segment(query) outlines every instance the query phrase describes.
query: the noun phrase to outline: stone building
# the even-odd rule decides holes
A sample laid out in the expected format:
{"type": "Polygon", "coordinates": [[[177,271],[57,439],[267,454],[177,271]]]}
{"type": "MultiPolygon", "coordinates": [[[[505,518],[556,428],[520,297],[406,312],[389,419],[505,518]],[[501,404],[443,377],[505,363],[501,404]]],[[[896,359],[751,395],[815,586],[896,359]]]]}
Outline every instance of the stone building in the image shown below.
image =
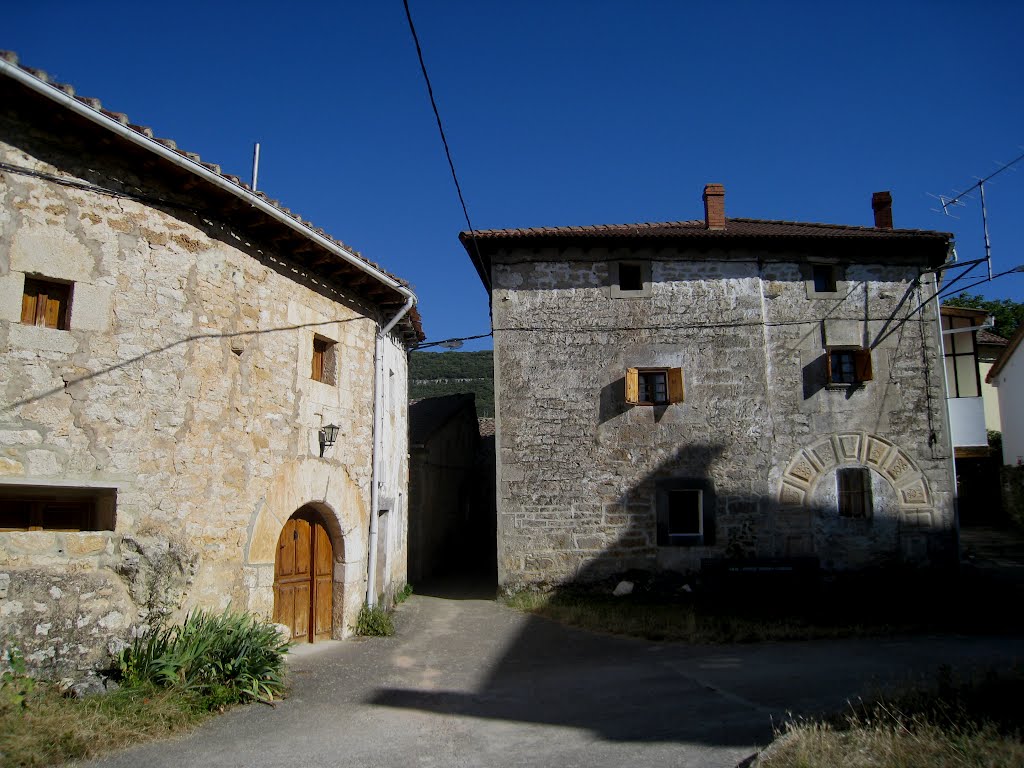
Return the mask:
{"type": "Polygon", "coordinates": [[[298,640],[348,635],[362,604],[403,586],[406,571],[407,401],[406,349],[423,337],[413,295],[405,283],[245,184],[119,114],[3,54],[0,58],[0,647],[20,646],[33,666],[56,674],[83,671],[105,662],[106,652],[143,625],[199,607],[247,609],[288,624],[298,640]]]}
{"type": "Polygon", "coordinates": [[[874,195],[875,226],[867,227],[726,218],[722,185],[705,187],[705,220],[647,224],[475,231],[459,235],[491,295],[495,362],[499,584],[508,591],[529,584],[594,579],[630,569],[694,571],[710,560],[816,558],[824,569],[858,569],[891,563],[941,563],[956,557],[956,524],[951,456],[936,302],[928,302],[951,243],[947,233],[893,229],[890,194],[874,195]]]}

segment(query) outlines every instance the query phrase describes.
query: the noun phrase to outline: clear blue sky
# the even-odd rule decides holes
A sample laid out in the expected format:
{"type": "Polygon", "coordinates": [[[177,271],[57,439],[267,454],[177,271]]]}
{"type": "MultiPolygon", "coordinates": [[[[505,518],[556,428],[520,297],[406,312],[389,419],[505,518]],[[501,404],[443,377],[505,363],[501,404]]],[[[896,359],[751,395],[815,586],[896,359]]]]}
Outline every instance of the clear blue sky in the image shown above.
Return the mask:
{"type": "MultiPolygon", "coordinates": [[[[933,194],[953,194],[1024,151],[1024,2],[765,3],[619,2],[553,0],[409,0],[474,226],[484,228],[677,220],[702,217],[701,191],[706,182],[725,183],[727,215],[870,225],[872,191],[892,190],[896,226],[953,231],[963,260],[982,256],[980,210],[975,199],[953,219],[934,212],[933,194]]],[[[5,13],[0,45],[106,105],[245,179],[250,177],[253,141],[263,145],[259,188],[412,283],[420,296],[425,329],[431,340],[488,332],[487,297],[456,235],[465,226],[439,140],[400,0],[306,3],[214,2],[38,2],[11,5],[5,13]]],[[[996,272],[1024,262],[1024,162],[986,187],[996,272]]],[[[978,289],[990,297],[1024,300],[1024,275],[1011,275],[978,289]]],[[[489,339],[465,349],[489,348],[489,339]]]]}

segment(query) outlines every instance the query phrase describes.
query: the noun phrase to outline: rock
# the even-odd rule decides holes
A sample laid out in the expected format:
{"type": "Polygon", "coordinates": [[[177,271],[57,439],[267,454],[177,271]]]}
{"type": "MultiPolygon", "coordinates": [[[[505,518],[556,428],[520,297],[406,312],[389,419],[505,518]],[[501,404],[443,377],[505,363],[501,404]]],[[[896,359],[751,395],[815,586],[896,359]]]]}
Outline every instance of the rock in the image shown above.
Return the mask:
{"type": "Polygon", "coordinates": [[[281,623],[277,623],[273,625],[277,632],[285,642],[290,642],[292,638],[292,632],[290,627],[281,623]]]}
{"type": "Polygon", "coordinates": [[[622,580],[618,583],[613,592],[613,596],[623,596],[631,594],[634,589],[634,582],[622,580]]]}

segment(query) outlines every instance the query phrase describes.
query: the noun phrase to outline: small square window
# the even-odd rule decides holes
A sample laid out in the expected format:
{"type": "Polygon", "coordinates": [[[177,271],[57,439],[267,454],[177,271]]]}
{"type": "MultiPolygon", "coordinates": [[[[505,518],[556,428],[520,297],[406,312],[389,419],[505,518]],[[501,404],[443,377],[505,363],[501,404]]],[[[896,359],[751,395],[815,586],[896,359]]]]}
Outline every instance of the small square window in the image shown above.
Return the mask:
{"type": "Polygon", "coordinates": [[[684,402],[685,396],[683,377],[681,368],[651,368],[647,369],[631,368],[627,370],[625,381],[625,398],[627,403],[635,405],[664,405],[684,402]]]}
{"type": "Polygon", "coordinates": [[[846,266],[836,263],[804,263],[801,267],[801,273],[804,279],[807,298],[816,299],[837,299],[842,298],[842,293],[846,290],[844,282],[845,278],[846,266]]]}
{"type": "Polygon", "coordinates": [[[838,469],[837,474],[837,496],[839,513],[841,517],[852,518],[867,518],[871,516],[873,503],[871,490],[870,473],[868,469],[860,467],[838,469]]]}
{"type": "Polygon", "coordinates": [[[27,276],[24,285],[21,322],[25,324],[64,330],[68,329],[69,306],[71,295],[71,285],[27,276]]]}
{"type": "Polygon", "coordinates": [[[644,285],[642,265],[636,263],[620,263],[619,268],[619,289],[625,291],[638,291],[643,289],[644,285]]]}
{"type": "Polygon", "coordinates": [[[873,375],[870,349],[830,349],[826,350],[827,384],[837,386],[856,386],[872,380],[873,375]]]}
{"type": "Polygon", "coordinates": [[[610,293],[612,298],[642,298],[651,296],[651,265],[649,261],[624,261],[620,262],[611,262],[610,269],[611,288],[610,293]]]}
{"type": "Polygon", "coordinates": [[[336,342],[316,335],[313,340],[313,346],[311,376],[313,380],[332,385],[336,385],[336,342]]]}
{"type": "Polygon", "coordinates": [[[710,480],[702,478],[667,478],[657,481],[656,496],[657,529],[656,538],[657,546],[694,546],[714,544],[714,518],[715,496],[710,480]]]}
{"type": "Polygon", "coordinates": [[[833,265],[819,264],[814,264],[812,267],[812,280],[815,293],[833,293],[837,291],[837,285],[836,270],[833,265]]]}

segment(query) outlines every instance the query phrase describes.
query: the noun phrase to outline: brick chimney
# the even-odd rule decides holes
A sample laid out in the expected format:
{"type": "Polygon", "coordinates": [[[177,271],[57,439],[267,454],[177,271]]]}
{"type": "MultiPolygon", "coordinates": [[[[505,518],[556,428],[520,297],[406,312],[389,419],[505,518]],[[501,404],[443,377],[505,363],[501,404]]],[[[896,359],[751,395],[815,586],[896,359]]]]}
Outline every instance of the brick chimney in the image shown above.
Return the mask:
{"type": "Polygon", "coordinates": [[[874,214],[874,227],[882,229],[893,229],[892,206],[892,197],[890,191],[873,192],[872,199],[872,207],[874,214]]]}
{"type": "Polygon", "coordinates": [[[725,230],[724,197],[725,193],[723,184],[711,184],[705,185],[703,196],[705,211],[705,228],[711,230],[725,230]]]}

